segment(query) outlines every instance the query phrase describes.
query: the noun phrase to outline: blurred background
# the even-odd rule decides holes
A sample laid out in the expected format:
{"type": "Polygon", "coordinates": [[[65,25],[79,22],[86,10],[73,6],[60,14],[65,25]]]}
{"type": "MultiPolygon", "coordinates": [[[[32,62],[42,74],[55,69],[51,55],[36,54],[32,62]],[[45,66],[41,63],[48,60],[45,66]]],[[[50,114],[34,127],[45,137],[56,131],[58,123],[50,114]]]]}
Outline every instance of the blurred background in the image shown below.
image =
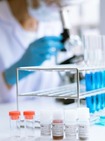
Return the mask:
{"type": "Polygon", "coordinates": [[[90,33],[94,34],[95,33],[99,33],[100,31],[100,29],[104,28],[99,26],[103,26],[102,23],[102,17],[103,19],[102,14],[102,5],[101,7],[102,0],[87,0],[79,6],[78,5],[76,6],[70,6],[70,16],[71,28],[72,26],[71,31],[72,33],[81,35],[85,33],[90,33]]]}

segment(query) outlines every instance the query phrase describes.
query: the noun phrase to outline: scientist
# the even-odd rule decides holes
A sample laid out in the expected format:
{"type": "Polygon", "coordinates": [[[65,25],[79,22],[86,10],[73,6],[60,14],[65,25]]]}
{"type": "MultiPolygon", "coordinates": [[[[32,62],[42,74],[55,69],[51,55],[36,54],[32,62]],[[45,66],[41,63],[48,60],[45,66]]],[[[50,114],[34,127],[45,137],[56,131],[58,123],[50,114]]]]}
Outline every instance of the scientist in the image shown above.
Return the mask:
{"type": "MultiPolygon", "coordinates": [[[[53,47],[55,47],[56,51],[62,50],[63,46],[60,41],[61,41],[62,37],[61,38],[60,34],[62,31],[62,27],[58,17],[59,17],[59,13],[56,6],[59,2],[59,0],[42,0],[44,1],[38,0],[1,0],[0,3],[0,102],[10,102],[16,100],[16,68],[18,67],[27,66],[31,66],[50,65],[50,66],[55,64],[54,57],[56,53],[57,52],[53,51],[53,47]],[[55,20],[53,20],[54,16],[55,14],[55,20]]],[[[27,73],[25,72],[20,74],[19,88],[19,92],[28,92],[37,90],[50,87],[59,85],[59,77],[57,73],[53,75],[53,71],[51,74],[43,72],[41,72],[27,73]]]]}

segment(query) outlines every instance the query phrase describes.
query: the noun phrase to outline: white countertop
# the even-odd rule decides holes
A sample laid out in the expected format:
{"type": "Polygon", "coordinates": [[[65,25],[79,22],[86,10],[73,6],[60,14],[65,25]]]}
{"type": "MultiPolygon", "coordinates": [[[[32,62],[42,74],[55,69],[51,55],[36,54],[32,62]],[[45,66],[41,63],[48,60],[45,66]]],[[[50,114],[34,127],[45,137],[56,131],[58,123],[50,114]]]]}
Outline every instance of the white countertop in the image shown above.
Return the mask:
{"type": "MultiPolygon", "coordinates": [[[[60,103],[56,103],[54,99],[50,98],[35,98],[37,99],[21,102],[19,102],[19,110],[23,111],[24,110],[35,110],[37,112],[42,109],[44,110],[45,109],[60,109],[58,108],[63,109],[75,107],[77,106],[73,104],[74,105],[64,105],[60,103]]],[[[8,103],[6,104],[0,104],[0,110],[1,108],[0,117],[0,141],[6,141],[10,140],[10,126],[8,112],[12,110],[16,110],[17,109],[16,104],[17,103],[8,103]]],[[[105,127],[99,126],[93,125],[95,126],[91,126],[90,131],[90,136],[89,141],[105,141],[105,127]]],[[[38,132],[37,130],[36,132],[38,132]]],[[[39,140],[38,138],[37,140],[39,140]]]]}

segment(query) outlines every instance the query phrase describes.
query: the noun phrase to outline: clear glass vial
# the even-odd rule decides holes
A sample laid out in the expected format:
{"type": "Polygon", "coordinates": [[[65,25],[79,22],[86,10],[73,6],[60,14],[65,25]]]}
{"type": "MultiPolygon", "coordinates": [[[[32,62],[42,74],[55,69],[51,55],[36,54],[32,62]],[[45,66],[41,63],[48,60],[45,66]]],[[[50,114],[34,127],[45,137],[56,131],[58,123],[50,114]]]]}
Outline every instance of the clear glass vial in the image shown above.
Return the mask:
{"type": "Polygon", "coordinates": [[[35,112],[33,111],[25,111],[23,112],[25,123],[25,133],[26,137],[35,137],[35,125],[34,120],[35,112]]]}
{"type": "Polygon", "coordinates": [[[71,141],[76,141],[77,139],[77,126],[78,128],[77,123],[77,110],[76,109],[72,109],[70,110],[65,110],[65,138],[71,141]]]}
{"type": "Polygon", "coordinates": [[[40,133],[41,137],[46,138],[50,138],[51,136],[51,125],[52,119],[51,121],[52,116],[51,115],[51,111],[47,110],[43,111],[40,111],[40,133]]]}
{"type": "Polygon", "coordinates": [[[9,112],[10,120],[10,126],[11,132],[10,130],[11,133],[11,137],[20,137],[20,111],[11,111],[9,112]]]}
{"type": "Polygon", "coordinates": [[[83,108],[78,108],[77,112],[78,110],[78,134],[79,140],[88,140],[89,139],[90,127],[90,119],[89,121],[90,116],[89,112],[89,108],[81,107],[83,108]]]}

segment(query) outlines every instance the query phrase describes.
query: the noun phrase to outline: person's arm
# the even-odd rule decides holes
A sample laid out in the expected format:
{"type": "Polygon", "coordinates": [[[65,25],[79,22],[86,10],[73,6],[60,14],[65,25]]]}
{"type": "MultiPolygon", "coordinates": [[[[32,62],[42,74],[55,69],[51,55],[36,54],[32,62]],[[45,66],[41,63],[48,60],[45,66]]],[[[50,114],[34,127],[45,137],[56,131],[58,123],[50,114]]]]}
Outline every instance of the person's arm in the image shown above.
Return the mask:
{"type": "MultiPolygon", "coordinates": [[[[39,39],[32,43],[30,45],[20,60],[18,61],[10,67],[5,70],[3,74],[3,76],[7,85],[8,88],[11,88],[12,85],[16,84],[16,68],[20,67],[33,66],[39,66],[45,61],[48,59],[50,59],[51,56],[56,55],[57,51],[62,49],[63,48],[63,44],[61,42],[62,37],[61,36],[55,37],[57,36],[47,36],[49,37],[44,37],[39,39]],[[54,50],[55,48],[55,52],[54,50]]],[[[21,73],[20,72],[19,79],[20,80],[29,75],[29,74],[33,72],[30,72],[25,71],[21,73]]]]}
{"type": "Polygon", "coordinates": [[[9,102],[14,101],[14,100],[16,96],[14,95],[14,91],[11,91],[13,90],[9,87],[8,86],[8,85],[5,81],[3,74],[3,73],[0,72],[0,103],[5,102],[9,102]]]}

